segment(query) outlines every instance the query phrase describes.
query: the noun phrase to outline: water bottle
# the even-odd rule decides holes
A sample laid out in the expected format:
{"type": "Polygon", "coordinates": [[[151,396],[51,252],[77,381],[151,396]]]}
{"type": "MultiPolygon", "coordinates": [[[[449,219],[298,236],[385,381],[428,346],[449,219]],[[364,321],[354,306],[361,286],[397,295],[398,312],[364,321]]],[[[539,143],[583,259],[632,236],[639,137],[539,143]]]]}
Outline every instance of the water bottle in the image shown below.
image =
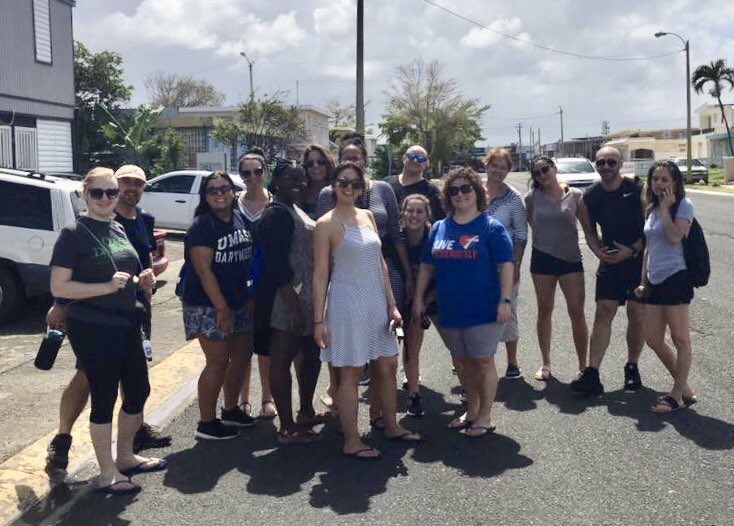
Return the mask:
{"type": "Polygon", "coordinates": [[[44,370],[50,370],[54,364],[56,358],[65,336],[64,331],[48,328],[45,336],[40,346],[33,364],[39,369],[44,370]]]}
{"type": "Polygon", "coordinates": [[[147,361],[151,362],[153,358],[153,352],[152,345],[150,341],[150,340],[144,338],[142,341],[142,344],[145,356],[147,361]]]}

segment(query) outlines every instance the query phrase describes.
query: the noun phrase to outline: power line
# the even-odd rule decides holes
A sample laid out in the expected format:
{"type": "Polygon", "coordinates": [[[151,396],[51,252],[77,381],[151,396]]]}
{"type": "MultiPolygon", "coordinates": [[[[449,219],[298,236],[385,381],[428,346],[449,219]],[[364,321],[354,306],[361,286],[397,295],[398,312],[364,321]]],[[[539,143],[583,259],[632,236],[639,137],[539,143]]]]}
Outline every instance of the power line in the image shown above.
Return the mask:
{"type": "Polygon", "coordinates": [[[685,50],[679,50],[672,52],[641,56],[630,56],[626,57],[622,56],[615,57],[609,56],[598,56],[588,55],[567,51],[546,46],[522,39],[502,32],[487,26],[453,11],[446,7],[431,0],[422,0],[426,3],[444,11],[468,23],[503,37],[520,43],[551,52],[584,59],[593,60],[616,61],[640,61],[669,56],[680,53],[685,50]]]}

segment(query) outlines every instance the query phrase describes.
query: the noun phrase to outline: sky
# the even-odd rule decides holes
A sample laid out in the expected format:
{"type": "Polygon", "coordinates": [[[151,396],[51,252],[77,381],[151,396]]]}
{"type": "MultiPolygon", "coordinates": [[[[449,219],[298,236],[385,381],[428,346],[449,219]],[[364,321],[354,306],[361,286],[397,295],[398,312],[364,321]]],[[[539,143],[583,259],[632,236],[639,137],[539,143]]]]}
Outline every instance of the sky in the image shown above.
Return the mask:
{"type": "MultiPolygon", "coordinates": [[[[682,42],[673,36],[654,38],[656,31],[674,32],[690,40],[691,68],[723,57],[734,67],[734,0],[552,0],[365,0],[365,74],[366,124],[377,132],[397,67],[417,59],[438,60],[446,77],[455,78],[463,95],[490,107],[482,119],[482,145],[505,145],[518,140],[518,124],[522,124],[522,142],[528,144],[531,127],[544,144],[561,138],[559,107],[563,109],[564,138],[600,135],[603,121],[608,121],[611,133],[629,129],[684,128],[686,124],[685,59],[682,42]],[[630,57],[643,60],[606,60],[573,56],[630,57]]],[[[209,81],[225,94],[227,104],[238,104],[249,95],[248,65],[239,52],[244,50],[254,63],[255,90],[259,94],[284,91],[288,102],[324,107],[333,98],[348,106],[355,98],[356,0],[77,0],[74,16],[74,37],[94,51],[113,50],[122,55],[125,80],[134,86],[132,104],[146,103],[148,98],[143,79],[155,72],[187,74],[209,81]]],[[[692,109],[715,99],[692,92],[692,109]]],[[[726,92],[723,102],[734,102],[734,92],[726,92]]]]}

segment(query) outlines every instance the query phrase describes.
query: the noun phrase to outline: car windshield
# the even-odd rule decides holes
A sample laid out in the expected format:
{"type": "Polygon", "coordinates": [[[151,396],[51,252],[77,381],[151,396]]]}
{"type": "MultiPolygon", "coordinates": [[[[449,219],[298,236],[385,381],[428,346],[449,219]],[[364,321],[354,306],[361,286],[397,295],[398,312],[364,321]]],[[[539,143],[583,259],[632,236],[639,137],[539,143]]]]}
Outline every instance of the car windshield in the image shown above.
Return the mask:
{"type": "Polygon", "coordinates": [[[75,217],[79,217],[82,211],[86,210],[86,204],[79,191],[75,189],[75,191],[70,192],[72,207],[74,211],[75,217]]]}
{"type": "Polygon", "coordinates": [[[580,160],[578,161],[567,161],[557,162],[557,173],[562,174],[572,174],[589,173],[595,171],[593,167],[589,161],[585,160],[580,160]]]}
{"type": "MultiPolygon", "coordinates": [[[[692,159],[691,162],[692,166],[704,166],[699,159],[692,159]]],[[[685,159],[680,159],[675,162],[679,166],[686,166],[687,164],[687,160],[685,159]]]]}

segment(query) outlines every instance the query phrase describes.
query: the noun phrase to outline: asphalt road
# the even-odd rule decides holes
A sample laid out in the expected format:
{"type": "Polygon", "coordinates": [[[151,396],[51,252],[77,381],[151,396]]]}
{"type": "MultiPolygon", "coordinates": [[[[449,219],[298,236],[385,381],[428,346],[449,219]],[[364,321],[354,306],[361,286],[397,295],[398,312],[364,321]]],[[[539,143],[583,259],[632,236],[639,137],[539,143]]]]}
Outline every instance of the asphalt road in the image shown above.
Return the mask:
{"type": "MultiPolygon", "coordinates": [[[[526,379],[512,382],[501,381],[493,416],[498,432],[482,440],[467,440],[444,426],[460,410],[448,354],[432,329],[428,334],[422,356],[423,391],[427,414],[423,419],[403,418],[406,426],[426,434],[427,442],[413,449],[389,443],[378,433],[369,435],[367,441],[382,450],[386,458],[377,463],[360,463],[339,455],[340,439],[328,428],[323,441],[313,446],[277,448],[272,423],[262,422],[237,440],[223,443],[198,443],[192,438],[199,412],[193,405],[168,427],[174,438],[173,447],[159,452],[171,461],[168,472],[138,477],[145,490],[136,497],[108,499],[87,493],[69,509],[44,520],[44,511],[33,511],[17,524],[140,524],[151,525],[231,523],[264,524],[500,524],[629,525],[731,524],[734,516],[734,418],[731,347],[734,292],[728,267],[734,256],[734,198],[700,195],[691,195],[711,248],[713,275],[709,286],[698,291],[690,312],[694,354],[691,382],[701,401],[691,409],[662,417],[648,411],[658,394],[669,389],[671,381],[652,351],[645,349],[640,364],[645,389],[633,395],[622,391],[622,370],[626,357],[624,310],[620,310],[601,376],[608,392],[600,398],[576,398],[567,386],[575,371],[575,355],[560,292],[554,320],[553,353],[554,379],[544,385],[530,378],[540,361],[534,333],[535,305],[527,262],[523,267],[520,309],[521,328],[520,363],[526,379]]],[[[588,322],[593,320],[594,257],[584,245],[588,322]]],[[[360,428],[367,432],[367,406],[360,406],[360,428]]],[[[501,350],[497,362],[501,372],[507,363],[501,350]]],[[[405,407],[405,394],[400,392],[400,406],[405,407]]]]}

